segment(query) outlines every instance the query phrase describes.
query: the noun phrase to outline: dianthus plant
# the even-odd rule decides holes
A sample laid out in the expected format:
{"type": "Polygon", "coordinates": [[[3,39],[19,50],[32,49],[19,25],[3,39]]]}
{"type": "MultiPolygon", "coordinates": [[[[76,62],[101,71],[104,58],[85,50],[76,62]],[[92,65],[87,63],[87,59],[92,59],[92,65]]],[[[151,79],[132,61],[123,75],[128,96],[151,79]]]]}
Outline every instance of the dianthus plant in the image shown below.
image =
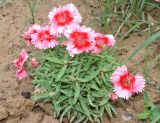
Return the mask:
{"type": "Polygon", "coordinates": [[[115,112],[115,108],[109,103],[109,94],[112,93],[113,86],[110,80],[110,77],[116,65],[114,58],[110,56],[107,52],[104,52],[100,55],[82,54],[78,55],[73,58],[69,56],[65,49],[61,47],[56,47],[56,48],[48,50],[40,54],[39,59],[41,65],[33,72],[34,79],[33,81],[40,93],[33,96],[32,98],[36,100],[42,99],[46,101],[50,101],[52,103],[54,115],[62,121],[63,117],[68,117],[71,123],[76,120],[89,121],[87,120],[94,121],[100,121],[103,115],[106,110],[112,118],[112,112],[116,113],[115,112]]]}
{"type": "Polygon", "coordinates": [[[113,113],[116,113],[114,106],[110,102],[110,100],[114,102],[119,98],[127,99],[135,93],[142,92],[145,85],[145,81],[140,74],[132,75],[127,69],[125,65],[117,68],[118,64],[113,56],[111,56],[109,52],[111,47],[113,47],[116,41],[112,34],[104,35],[96,32],[92,29],[85,26],[81,26],[82,18],[79,13],[77,8],[72,4],[68,4],[62,7],[54,8],[49,14],[49,24],[45,26],[41,26],[36,24],[29,28],[29,30],[22,35],[26,42],[29,47],[32,44],[37,48],[44,51],[36,53],[36,52],[28,54],[25,49],[22,49],[19,58],[14,60],[14,62],[16,69],[16,75],[18,78],[20,80],[27,77],[27,73],[25,65],[29,57],[33,68],[31,75],[33,79],[33,83],[36,85],[35,90],[32,96],[32,99],[37,100],[43,100],[52,104],[53,109],[53,113],[55,117],[60,119],[60,122],[62,122],[64,117],[68,118],[69,122],[101,122],[105,111],[111,118],[113,113]]]}

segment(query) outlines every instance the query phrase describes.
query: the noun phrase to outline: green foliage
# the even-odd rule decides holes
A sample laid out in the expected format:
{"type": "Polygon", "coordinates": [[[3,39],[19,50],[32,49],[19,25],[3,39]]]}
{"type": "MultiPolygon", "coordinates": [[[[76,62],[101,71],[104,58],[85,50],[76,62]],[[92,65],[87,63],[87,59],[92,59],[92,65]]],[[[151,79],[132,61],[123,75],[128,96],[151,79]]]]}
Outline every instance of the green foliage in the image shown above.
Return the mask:
{"type": "Polygon", "coordinates": [[[146,92],[144,94],[144,101],[146,105],[146,107],[143,112],[138,114],[138,118],[142,120],[146,120],[149,119],[151,123],[160,123],[160,105],[154,105],[149,98],[146,92]]]}
{"type": "Polygon", "coordinates": [[[101,19],[104,25],[106,25],[106,24],[105,20],[107,20],[106,18],[112,17],[116,17],[117,18],[117,22],[121,22],[125,20],[126,18],[126,16],[128,21],[139,20],[144,20],[144,13],[151,12],[151,10],[156,9],[154,8],[160,9],[160,7],[159,3],[157,3],[152,0],[114,0],[116,1],[110,0],[105,0],[103,6],[104,4],[104,11],[101,16],[102,17],[101,19]]]}
{"type": "MultiPolygon", "coordinates": [[[[113,33],[118,39],[116,45],[119,45],[125,38],[129,37],[132,32],[138,32],[142,33],[147,32],[148,34],[148,39],[141,44],[138,48],[134,50],[134,52],[130,55],[129,60],[133,58],[141,49],[146,48],[146,51],[144,57],[144,69],[143,67],[145,78],[146,78],[151,70],[155,65],[155,60],[156,62],[157,56],[153,58],[150,63],[148,63],[149,55],[149,50],[150,46],[149,46],[152,42],[156,41],[157,38],[160,37],[160,20],[159,16],[154,17],[155,10],[160,10],[160,5],[159,3],[154,1],[155,0],[102,0],[101,3],[103,7],[101,8],[103,9],[101,13],[99,13],[93,12],[93,15],[97,17],[98,23],[98,24],[106,29],[107,28],[109,29],[110,33],[113,33]],[[126,32],[123,34],[124,30],[126,32]]],[[[116,48],[113,50],[116,51],[116,48]]]]}
{"type": "Polygon", "coordinates": [[[3,7],[7,5],[12,3],[12,0],[0,0],[0,7],[3,7]]]}
{"type": "Polygon", "coordinates": [[[149,55],[149,48],[152,43],[157,41],[156,38],[157,40],[160,36],[160,31],[156,33],[151,36],[137,47],[131,54],[128,59],[129,60],[130,60],[143,49],[146,48],[145,56],[144,57],[144,61],[145,65],[144,70],[145,77],[147,78],[148,75],[151,70],[155,65],[155,61],[156,61],[158,57],[158,67],[159,65],[159,58],[160,54],[152,58],[153,59],[149,62],[151,63],[148,63],[149,55]]]}
{"type": "Polygon", "coordinates": [[[107,28],[111,31],[110,28],[111,28],[110,25],[112,25],[112,33],[116,34],[114,35],[116,36],[120,36],[119,41],[121,41],[125,38],[129,36],[132,32],[141,31],[142,33],[142,29],[145,33],[145,31],[152,32],[154,33],[156,30],[156,28],[159,28],[160,24],[159,18],[155,19],[153,19],[151,13],[153,9],[159,9],[160,11],[160,4],[156,2],[153,0],[103,0],[103,2],[101,2],[103,11],[100,13],[93,12],[93,15],[97,17],[97,21],[100,27],[101,26],[107,28]],[[121,35],[121,32],[123,29],[124,26],[126,31],[127,28],[127,32],[123,35],[121,35]]]}
{"type": "Polygon", "coordinates": [[[31,14],[32,20],[32,24],[36,23],[35,22],[35,14],[36,4],[37,0],[25,0],[27,3],[29,7],[31,14]]]}
{"type": "Polygon", "coordinates": [[[156,33],[143,42],[142,44],[138,46],[136,50],[134,50],[134,52],[130,55],[129,59],[133,58],[138,52],[139,54],[139,50],[140,51],[145,47],[149,45],[153,42],[159,37],[160,37],[160,31],[156,33]]]}
{"type": "Polygon", "coordinates": [[[32,99],[39,100],[50,101],[52,104],[55,117],[60,119],[60,122],[62,122],[63,118],[67,116],[70,122],[85,122],[89,121],[94,122],[101,122],[105,110],[111,118],[113,115],[113,113],[116,114],[115,108],[110,104],[108,94],[112,92],[112,84],[110,80],[110,77],[113,71],[117,64],[114,58],[106,51],[99,55],[85,54],[81,54],[74,57],[70,57],[64,48],[60,47],[57,47],[53,49],[46,50],[38,55],[39,56],[40,66],[33,72],[34,78],[33,82],[42,92],[39,94],[32,95],[32,99]]]}

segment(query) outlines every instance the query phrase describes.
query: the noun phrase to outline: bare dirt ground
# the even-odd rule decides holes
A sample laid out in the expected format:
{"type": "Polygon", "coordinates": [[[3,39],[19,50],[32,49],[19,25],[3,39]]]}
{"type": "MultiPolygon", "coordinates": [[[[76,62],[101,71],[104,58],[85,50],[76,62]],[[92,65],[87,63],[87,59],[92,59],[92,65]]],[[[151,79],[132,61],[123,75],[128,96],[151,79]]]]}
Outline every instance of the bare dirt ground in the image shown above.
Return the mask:
{"type": "MultiPolygon", "coordinates": [[[[28,29],[31,24],[29,24],[30,14],[29,8],[24,0],[13,0],[12,4],[0,8],[0,123],[58,123],[58,120],[52,119],[52,113],[51,108],[49,104],[38,103],[31,100],[25,98],[21,96],[21,92],[33,92],[34,86],[31,81],[29,77],[21,82],[16,79],[15,74],[15,69],[12,62],[16,57],[16,53],[20,52],[22,48],[30,49],[26,47],[25,43],[21,37],[22,32],[28,29]]],[[[90,20],[94,19],[90,14],[91,10],[93,11],[99,9],[99,5],[96,0],[39,0],[36,7],[36,23],[43,25],[47,24],[48,20],[47,16],[49,11],[55,6],[63,5],[69,2],[74,3],[78,8],[83,18],[83,25],[93,21],[90,20]]],[[[140,94],[132,98],[126,102],[124,107],[121,103],[116,104],[117,110],[118,115],[111,119],[106,116],[104,118],[104,123],[126,123],[124,122],[134,123],[143,122],[137,120],[137,114],[143,110],[144,106],[143,98],[142,94],[140,94]]],[[[136,35],[138,34],[134,34],[122,42],[121,46],[126,46],[124,49],[120,47],[118,50],[118,55],[122,58],[126,58],[135,48],[141,42],[147,37],[143,35],[140,37],[136,35]]],[[[145,87],[149,94],[149,96],[154,103],[160,103],[160,96],[155,90],[155,85],[149,85],[145,87]]],[[[160,80],[160,75],[159,77],[160,72],[158,68],[155,68],[152,72],[152,74],[148,77],[156,83],[160,80]]],[[[143,51],[137,55],[134,60],[141,60],[144,55],[144,51],[143,51]]],[[[129,63],[130,68],[134,67],[135,64],[129,63]]],[[[152,52],[150,55],[153,56],[152,52]]]]}

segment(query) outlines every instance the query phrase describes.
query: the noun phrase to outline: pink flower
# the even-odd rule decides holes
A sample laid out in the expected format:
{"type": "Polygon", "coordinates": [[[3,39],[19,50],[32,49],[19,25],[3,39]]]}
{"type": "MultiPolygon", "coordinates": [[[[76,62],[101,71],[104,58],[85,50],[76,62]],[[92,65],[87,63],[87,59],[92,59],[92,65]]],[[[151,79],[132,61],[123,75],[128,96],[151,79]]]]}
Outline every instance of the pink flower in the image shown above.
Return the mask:
{"type": "Polygon", "coordinates": [[[72,58],[75,54],[79,54],[85,52],[89,52],[91,50],[94,40],[94,31],[90,28],[88,28],[84,26],[81,27],[79,26],[77,27],[68,29],[65,33],[65,35],[68,39],[68,41],[66,45],[67,48],[66,48],[68,51],[71,57],[72,55],[72,58]]]}
{"type": "Polygon", "coordinates": [[[54,34],[58,34],[56,33],[63,34],[65,30],[73,26],[74,26],[74,27],[78,25],[82,22],[82,18],[78,11],[78,9],[73,5],[75,4],[68,4],[62,7],[61,6],[58,8],[54,8],[50,13],[49,11],[49,15],[48,15],[51,26],[51,33],[54,34]]]}
{"type": "Polygon", "coordinates": [[[142,76],[138,75],[138,74],[133,76],[127,69],[128,68],[124,65],[122,66],[117,68],[115,72],[113,74],[111,78],[112,82],[114,85],[114,90],[115,94],[122,98],[127,99],[132,96],[133,92],[134,93],[142,92],[145,86],[145,81],[142,76]]]}
{"type": "Polygon", "coordinates": [[[37,31],[37,33],[31,35],[32,41],[32,42],[35,46],[36,47],[39,49],[45,49],[43,50],[50,48],[54,48],[57,44],[58,46],[58,41],[57,41],[55,36],[53,35],[51,35],[50,31],[50,27],[48,26],[44,26],[46,27],[41,27],[41,29],[37,31]]]}
{"type": "Polygon", "coordinates": [[[22,36],[26,41],[27,45],[30,46],[31,44],[31,39],[32,41],[31,35],[37,33],[37,31],[41,29],[41,27],[39,25],[35,24],[31,27],[30,27],[28,31],[23,33],[22,36]]]}
{"type": "Polygon", "coordinates": [[[31,59],[31,63],[34,68],[36,68],[40,65],[39,64],[36,58],[34,57],[32,58],[31,59]]]}
{"type": "Polygon", "coordinates": [[[138,92],[142,92],[145,86],[145,81],[143,77],[140,75],[138,74],[134,76],[134,81],[135,79],[134,83],[133,92],[138,93],[138,92]]]}
{"type": "Polygon", "coordinates": [[[118,96],[115,94],[109,94],[109,97],[114,103],[117,99],[118,101],[118,96]]]}
{"type": "Polygon", "coordinates": [[[18,59],[16,59],[12,62],[15,64],[16,70],[16,76],[20,79],[22,79],[26,77],[27,75],[27,74],[24,68],[24,64],[28,57],[28,55],[25,49],[22,49],[22,50],[18,59]]]}
{"type": "Polygon", "coordinates": [[[97,33],[95,35],[95,45],[93,46],[92,53],[99,54],[103,48],[103,46],[111,47],[114,46],[114,45],[116,41],[114,37],[112,36],[114,35],[104,35],[97,33]]]}
{"type": "Polygon", "coordinates": [[[95,43],[95,44],[92,49],[92,53],[97,54],[99,54],[100,53],[102,49],[102,45],[98,43],[95,43]]]}
{"type": "Polygon", "coordinates": [[[23,68],[21,69],[17,69],[16,74],[16,75],[19,80],[23,79],[27,77],[27,73],[25,69],[23,68]]]}
{"type": "Polygon", "coordinates": [[[22,69],[23,66],[28,57],[28,55],[25,49],[22,49],[22,50],[18,59],[15,59],[13,62],[15,65],[17,69],[22,69]]]}
{"type": "Polygon", "coordinates": [[[108,42],[106,39],[104,42],[105,45],[109,47],[113,47],[114,46],[116,41],[114,36],[112,35],[105,35],[106,38],[108,38],[108,42]]]}

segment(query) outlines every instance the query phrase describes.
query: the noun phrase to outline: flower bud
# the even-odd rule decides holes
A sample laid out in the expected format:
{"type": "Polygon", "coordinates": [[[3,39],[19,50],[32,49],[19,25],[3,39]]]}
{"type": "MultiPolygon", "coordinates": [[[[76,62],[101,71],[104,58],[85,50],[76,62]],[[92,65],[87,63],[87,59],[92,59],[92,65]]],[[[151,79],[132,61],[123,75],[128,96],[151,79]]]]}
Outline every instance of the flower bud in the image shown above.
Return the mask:
{"type": "Polygon", "coordinates": [[[117,99],[118,101],[118,95],[114,94],[109,94],[110,101],[111,99],[114,103],[117,99]]]}
{"type": "Polygon", "coordinates": [[[36,68],[40,65],[39,64],[36,58],[34,56],[32,59],[31,57],[31,61],[32,67],[36,68]]]}

